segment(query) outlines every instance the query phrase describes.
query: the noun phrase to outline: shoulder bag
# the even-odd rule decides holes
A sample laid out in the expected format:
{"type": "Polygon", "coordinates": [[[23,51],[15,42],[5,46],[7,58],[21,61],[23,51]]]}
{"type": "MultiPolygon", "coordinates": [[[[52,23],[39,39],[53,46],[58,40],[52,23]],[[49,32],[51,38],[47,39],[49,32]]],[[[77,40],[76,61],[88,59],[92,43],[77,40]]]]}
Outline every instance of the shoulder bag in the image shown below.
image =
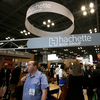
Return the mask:
{"type": "Polygon", "coordinates": [[[62,87],[62,88],[61,94],[58,100],[66,100],[69,88],[68,86],[69,82],[69,74],[65,83],[62,87]]]}

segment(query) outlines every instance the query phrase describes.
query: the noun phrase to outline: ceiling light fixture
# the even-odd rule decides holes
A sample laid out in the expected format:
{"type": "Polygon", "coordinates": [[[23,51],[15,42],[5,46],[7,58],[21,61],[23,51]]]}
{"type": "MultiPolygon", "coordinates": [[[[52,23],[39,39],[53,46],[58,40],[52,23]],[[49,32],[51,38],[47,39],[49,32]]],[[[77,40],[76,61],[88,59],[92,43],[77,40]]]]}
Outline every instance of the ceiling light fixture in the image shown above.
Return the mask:
{"type": "Polygon", "coordinates": [[[24,35],[30,35],[30,32],[29,32],[25,30],[19,32],[22,34],[24,33],[24,35]]]}
{"type": "Polygon", "coordinates": [[[90,3],[89,7],[92,8],[93,8],[94,4],[92,3],[90,3]]]}
{"type": "Polygon", "coordinates": [[[46,21],[44,21],[43,24],[46,25],[46,21]]]}
{"type": "Polygon", "coordinates": [[[93,13],[94,13],[94,9],[91,9],[90,12],[93,13]]]}
{"type": "Polygon", "coordinates": [[[54,23],[53,23],[50,25],[54,26],[54,23]]]}
{"type": "Polygon", "coordinates": [[[30,34],[30,32],[27,33],[30,34]]]}
{"type": "Polygon", "coordinates": [[[68,49],[64,49],[64,51],[68,51],[68,49]]]}
{"type": "Polygon", "coordinates": [[[23,30],[24,34],[26,31],[27,30],[23,30]]]}
{"type": "Polygon", "coordinates": [[[85,15],[86,17],[87,13],[86,10],[85,12],[84,10],[83,15],[85,15]]]}
{"type": "Polygon", "coordinates": [[[23,31],[20,31],[21,34],[23,34],[23,31]]]}
{"type": "Polygon", "coordinates": [[[48,19],[48,23],[51,23],[51,21],[52,20],[48,19]]]}
{"type": "Polygon", "coordinates": [[[27,33],[24,34],[27,35],[27,33]]]}
{"type": "Polygon", "coordinates": [[[5,44],[3,43],[4,42],[0,43],[0,45],[5,44]]]}
{"type": "Polygon", "coordinates": [[[81,9],[83,12],[85,10],[85,6],[82,6],[81,9]]]}
{"type": "Polygon", "coordinates": [[[49,23],[47,26],[48,27],[50,27],[49,23]]]}

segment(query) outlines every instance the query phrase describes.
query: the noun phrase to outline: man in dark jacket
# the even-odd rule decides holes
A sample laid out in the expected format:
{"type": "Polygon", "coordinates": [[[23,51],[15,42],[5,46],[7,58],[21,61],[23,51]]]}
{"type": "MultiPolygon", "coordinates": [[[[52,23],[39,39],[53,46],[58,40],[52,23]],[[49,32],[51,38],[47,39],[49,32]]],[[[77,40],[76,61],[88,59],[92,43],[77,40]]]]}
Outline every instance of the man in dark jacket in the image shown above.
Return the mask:
{"type": "Polygon", "coordinates": [[[21,68],[16,64],[15,65],[15,69],[13,69],[12,73],[12,77],[10,82],[11,84],[10,85],[11,93],[10,100],[13,100],[12,96],[13,97],[16,95],[15,90],[16,92],[15,88],[16,90],[16,86],[19,81],[19,77],[21,72],[21,68]]]}
{"type": "Polygon", "coordinates": [[[19,65],[15,64],[15,68],[12,72],[12,75],[11,82],[9,83],[13,84],[17,84],[19,80],[19,77],[21,72],[21,68],[17,66],[19,65]]]}
{"type": "Polygon", "coordinates": [[[9,79],[11,71],[11,70],[6,67],[8,67],[8,63],[5,63],[4,66],[5,67],[1,69],[1,75],[3,82],[4,86],[6,82],[7,89],[9,85],[9,79]]]}
{"type": "Polygon", "coordinates": [[[98,100],[100,100],[100,62],[98,62],[97,65],[97,69],[93,71],[92,78],[92,80],[93,88],[97,88],[97,92],[98,100]]]}

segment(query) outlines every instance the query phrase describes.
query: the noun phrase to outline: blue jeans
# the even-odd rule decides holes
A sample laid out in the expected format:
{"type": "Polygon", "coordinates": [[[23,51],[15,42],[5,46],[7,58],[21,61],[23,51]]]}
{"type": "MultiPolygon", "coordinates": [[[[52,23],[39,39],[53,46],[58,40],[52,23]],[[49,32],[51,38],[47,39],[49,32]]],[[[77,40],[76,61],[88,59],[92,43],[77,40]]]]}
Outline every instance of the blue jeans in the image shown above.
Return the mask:
{"type": "Polygon", "coordinates": [[[64,84],[65,84],[66,80],[67,79],[59,79],[59,85],[61,89],[64,84]]]}
{"type": "Polygon", "coordinates": [[[100,87],[97,87],[97,92],[98,100],[100,100],[100,87]]]}

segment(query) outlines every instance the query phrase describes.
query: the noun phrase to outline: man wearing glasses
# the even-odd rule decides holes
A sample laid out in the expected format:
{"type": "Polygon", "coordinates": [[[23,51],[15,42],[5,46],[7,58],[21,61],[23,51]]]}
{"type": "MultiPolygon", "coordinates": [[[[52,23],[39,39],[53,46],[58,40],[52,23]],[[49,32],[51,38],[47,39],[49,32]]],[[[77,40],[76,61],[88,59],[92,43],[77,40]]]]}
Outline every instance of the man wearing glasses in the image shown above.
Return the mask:
{"type": "Polygon", "coordinates": [[[29,74],[25,76],[20,80],[23,82],[24,82],[23,95],[22,100],[46,100],[47,93],[47,89],[48,85],[47,79],[45,75],[46,74],[44,74],[39,71],[38,70],[38,66],[37,68],[38,64],[36,61],[29,61],[28,65],[27,66],[27,67],[29,74]]]}

